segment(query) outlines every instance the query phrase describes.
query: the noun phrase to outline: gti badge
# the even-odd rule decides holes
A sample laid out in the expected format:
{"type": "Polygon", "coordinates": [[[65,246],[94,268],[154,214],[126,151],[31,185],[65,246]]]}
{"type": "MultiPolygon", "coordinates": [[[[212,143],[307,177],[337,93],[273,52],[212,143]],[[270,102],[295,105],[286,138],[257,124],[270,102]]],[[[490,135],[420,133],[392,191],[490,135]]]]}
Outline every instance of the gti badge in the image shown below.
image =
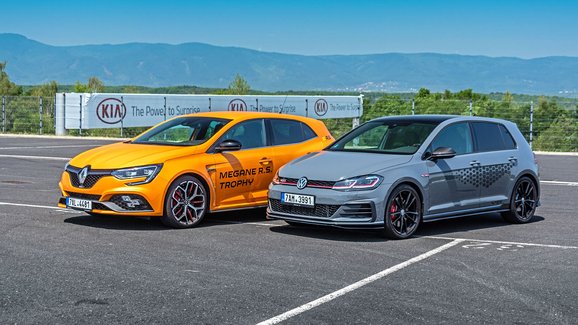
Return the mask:
{"type": "Polygon", "coordinates": [[[80,186],[83,186],[86,179],[87,178],[90,167],[91,166],[85,166],[78,174],[78,178],[80,186]]]}
{"type": "Polygon", "coordinates": [[[307,185],[308,181],[306,177],[302,177],[296,182],[298,183],[296,185],[299,190],[304,189],[307,185]]]}

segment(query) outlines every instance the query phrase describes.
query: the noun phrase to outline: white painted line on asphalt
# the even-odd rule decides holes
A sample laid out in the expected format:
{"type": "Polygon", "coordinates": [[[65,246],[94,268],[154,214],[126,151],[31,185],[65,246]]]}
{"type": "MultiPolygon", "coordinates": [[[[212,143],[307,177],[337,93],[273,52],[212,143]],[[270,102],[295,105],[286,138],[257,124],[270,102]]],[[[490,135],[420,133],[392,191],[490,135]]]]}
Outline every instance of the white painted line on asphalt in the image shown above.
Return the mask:
{"type": "Polygon", "coordinates": [[[51,139],[75,140],[95,140],[102,141],[100,140],[111,141],[125,141],[131,138],[122,138],[100,137],[94,137],[66,136],[44,135],[37,135],[15,134],[0,134],[0,138],[28,138],[51,139]]]}
{"type": "Polygon", "coordinates": [[[578,152],[549,152],[535,151],[533,152],[537,155],[543,155],[560,156],[578,156],[578,152]]]}
{"type": "Polygon", "coordinates": [[[401,263],[368,277],[348,286],[336,291],[310,302],[262,322],[258,323],[258,325],[263,325],[276,324],[314,308],[320,305],[335,299],[343,295],[380,279],[386,276],[425,259],[448,249],[465,241],[461,239],[456,239],[451,242],[432,250],[401,263]]]}
{"type": "Polygon", "coordinates": [[[68,212],[83,213],[80,211],[76,211],[67,209],[63,209],[56,206],[49,206],[37,205],[20,203],[2,202],[0,202],[0,206],[3,205],[10,206],[27,207],[56,210],[63,212],[68,212]]]}
{"type": "Polygon", "coordinates": [[[551,248],[572,249],[578,249],[578,247],[574,246],[555,245],[531,243],[515,242],[488,240],[477,239],[461,238],[448,237],[438,236],[420,236],[420,238],[427,238],[445,240],[455,240],[460,239],[464,241],[476,242],[487,243],[503,244],[516,245],[531,246],[551,248]]]}
{"type": "Polygon", "coordinates": [[[231,224],[236,224],[251,225],[264,226],[269,227],[278,225],[280,224],[276,224],[269,222],[248,222],[236,221],[216,220],[211,220],[211,221],[220,223],[231,224]]]}
{"type": "Polygon", "coordinates": [[[54,145],[52,146],[33,146],[7,147],[0,147],[0,150],[15,149],[44,149],[63,148],[67,148],[88,147],[96,147],[101,145],[54,145]]]}
{"type": "Polygon", "coordinates": [[[552,185],[569,186],[578,186],[578,182],[574,182],[558,181],[540,181],[541,184],[552,185]]]}
{"type": "Polygon", "coordinates": [[[17,155],[8,155],[0,154],[0,158],[9,158],[24,159],[28,159],[47,160],[51,160],[68,161],[73,158],[58,157],[42,156],[37,156],[17,155]]]}

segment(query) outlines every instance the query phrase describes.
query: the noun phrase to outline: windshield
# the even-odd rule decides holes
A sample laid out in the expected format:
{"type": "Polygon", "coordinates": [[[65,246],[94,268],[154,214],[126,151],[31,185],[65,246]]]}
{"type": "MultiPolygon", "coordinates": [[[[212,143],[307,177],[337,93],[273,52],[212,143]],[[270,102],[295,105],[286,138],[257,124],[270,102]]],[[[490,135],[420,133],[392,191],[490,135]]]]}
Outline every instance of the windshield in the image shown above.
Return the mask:
{"type": "Polygon", "coordinates": [[[134,140],[133,143],[142,144],[150,144],[173,145],[189,146],[202,144],[209,139],[220,130],[224,126],[231,120],[217,118],[203,117],[180,117],[155,127],[147,131],[134,140]]]}
{"type": "Polygon", "coordinates": [[[428,136],[437,125],[438,123],[397,121],[378,121],[366,123],[332,144],[327,150],[334,151],[344,151],[371,152],[393,154],[414,154],[428,136]]]}

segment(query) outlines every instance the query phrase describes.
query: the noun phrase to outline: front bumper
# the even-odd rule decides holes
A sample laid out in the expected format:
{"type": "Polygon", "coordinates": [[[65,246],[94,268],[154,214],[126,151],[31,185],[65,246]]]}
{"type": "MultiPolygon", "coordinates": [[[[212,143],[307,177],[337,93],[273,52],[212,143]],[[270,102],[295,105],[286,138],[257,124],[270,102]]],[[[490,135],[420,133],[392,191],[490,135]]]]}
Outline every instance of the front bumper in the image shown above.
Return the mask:
{"type": "Polygon", "coordinates": [[[364,228],[370,229],[375,228],[382,228],[384,224],[383,215],[387,187],[382,184],[377,189],[368,191],[355,191],[345,192],[328,189],[310,188],[299,190],[294,186],[286,185],[270,185],[269,190],[269,200],[267,210],[267,219],[280,219],[292,222],[330,226],[342,228],[353,228],[357,229],[364,228]],[[315,208],[310,208],[281,203],[281,193],[295,193],[315,196],[315,208]]]}
{"type": "Polygon", "coordinates": [[[62,208],[66,208],[66,198],[68,197],[90,201],[93,208],[89,212],[101,214],[116,215],[163,216],[164,187],[163,178],[158,175],[151,183],[135,186],[129,186],[125,184],[130,181],[116,179],[114,176],[108,175],[101,177],[88,188],[78,187],[78,183],[72,181],[69,172],[65,171],[62,175],[59,184],[61,195],[57,205],[62,208]]]}

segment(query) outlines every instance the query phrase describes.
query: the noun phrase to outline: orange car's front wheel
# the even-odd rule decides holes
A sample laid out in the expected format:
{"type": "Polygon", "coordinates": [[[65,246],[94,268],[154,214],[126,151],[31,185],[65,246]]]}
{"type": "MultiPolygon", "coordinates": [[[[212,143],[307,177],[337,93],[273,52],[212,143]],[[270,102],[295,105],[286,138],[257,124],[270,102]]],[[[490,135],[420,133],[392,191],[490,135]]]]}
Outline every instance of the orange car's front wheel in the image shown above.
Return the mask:
{"type": "Polygon", "coordinates": [[[190,228],[195,226],[201,222],[206,214],[207,206],[207,192],[202,183],[196,178],[190,175],[183,175],[175,180],[168,189],[165,199],[165,203],[164,214],[161,220],[165,225],[176,228],[190,228]]]}

